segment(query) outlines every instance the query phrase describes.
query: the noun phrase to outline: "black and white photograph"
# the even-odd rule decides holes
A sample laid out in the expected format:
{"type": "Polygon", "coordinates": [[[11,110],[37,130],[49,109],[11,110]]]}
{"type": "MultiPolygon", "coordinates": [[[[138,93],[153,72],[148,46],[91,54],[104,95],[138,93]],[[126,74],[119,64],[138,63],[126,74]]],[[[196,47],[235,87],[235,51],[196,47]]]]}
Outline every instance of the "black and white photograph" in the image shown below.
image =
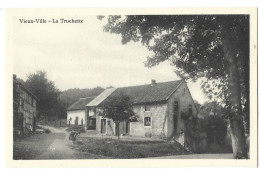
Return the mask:
{"type": "Polygon", "coordinates": [[[174,163],[199,160],[202,164],[207,164],[207,159],[218,162],[234,162],[242,165],[251,162],[252,166],[256,166],[257,156],[257,70],[257,44],[256,40],[257,30],[257,8],[219,9],[207,9],[202,13],[195,9],[171,9],[167,8],[158,10],[146,9],[135,9],[136,13],[128,9],[91,9],[87,8],[55,9],[36,8],[26,9],[7,9],[6,32],[8,70],[6,76],[9,83],[9,95],[8,132],[10,151],[9,157],[12,162],[25,161],[60,161],[66,163],[67,160],[80,161],[104,161],[122,159],[126,162],[130,159],[136,161],[166,161],[174,163]]]}

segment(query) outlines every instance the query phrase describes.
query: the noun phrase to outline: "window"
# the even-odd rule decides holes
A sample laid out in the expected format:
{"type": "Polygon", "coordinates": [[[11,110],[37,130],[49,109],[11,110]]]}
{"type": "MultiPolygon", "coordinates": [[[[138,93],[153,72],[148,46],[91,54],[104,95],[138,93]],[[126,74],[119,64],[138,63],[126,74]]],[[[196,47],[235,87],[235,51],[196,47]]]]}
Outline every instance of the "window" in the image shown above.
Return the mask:
{"type": "Polygon", "coordinates": [[[150,111],[150,106],[146,105],[145,106],[145,111],[150,111]]]}
{"type": "Polygon", "coordinates": [[[144,120],[144,126],[151,126],[151,117],[145,117],[144,120]]]}
{"type": "Polygon", "coordinates": [[[89,121],[88,130],[96,130],[96,118],[89,118],[89,121]]]}
{"type": "Polygon", "coordinates": [[[90,108],[89,111],[89,116],[95,116],[96,111],[95,108],[90,108]]]}
{"type": "Polygon", "coordinates": [[[189,105],[189,115],[192,115],[192,105],[189,105]]]}
{"type": "Polygon", "coordinates": [[[107,123],[110,127],[111,125],[111,121],[107,121],[107,123]]]}
{"type": "Polygon", "coordinates": [[[21,97],[20,99],[20,105],[23,109],[24,107],[24,101],[21,97]]]}
{"type": "Polygon", "coordinates": [[[178,102],[176,100],[174,103],[174,113],[176,113],[177,115],[178,109],[178,102]]]}
{"type": "Polygon", "coordinates": [[[26,124],[32,124],[32,118],[28,112],[25,112],[25,113],[26,118],[25,116],[26,124]]]}

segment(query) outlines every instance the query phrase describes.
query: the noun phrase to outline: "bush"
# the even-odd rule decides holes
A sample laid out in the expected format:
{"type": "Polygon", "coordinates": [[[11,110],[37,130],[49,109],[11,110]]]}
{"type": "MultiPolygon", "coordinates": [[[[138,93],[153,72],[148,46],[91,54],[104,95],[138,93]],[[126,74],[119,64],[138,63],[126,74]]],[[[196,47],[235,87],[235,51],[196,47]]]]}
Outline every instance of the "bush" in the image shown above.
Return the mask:
{"type": "Polygon", "coordinates": [[[219,116],[207,116],[202,122],[202,129],[207,135],[207,139],[208,143],[224,144],[227,134],[227,121],[223,118],[219,116]]]}
{"type": "Polygon", "coordinates": [[[51,131],[49,129],[45,129],[45,133],[49,134],[51,131]]]}

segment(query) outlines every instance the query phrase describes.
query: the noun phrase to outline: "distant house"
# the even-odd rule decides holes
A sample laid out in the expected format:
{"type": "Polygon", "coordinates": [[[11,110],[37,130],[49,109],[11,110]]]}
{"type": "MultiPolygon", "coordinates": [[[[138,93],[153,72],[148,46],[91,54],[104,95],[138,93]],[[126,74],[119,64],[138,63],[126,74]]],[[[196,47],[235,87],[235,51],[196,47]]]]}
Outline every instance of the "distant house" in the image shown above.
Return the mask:
{"type": "Polygon", "coordinates": [[[85,114],[86,104],[87,104],[95,98],[96,97],[87,97],[85,98],[81,98],[70,106],[68,107],[67,112],[67,124],[78,126],[79,125],[85,125],[86,121],[86,112],[85,114]]]}
{"type": "Polygon", "coordinates": [[[13,124],[14,132],[18,134],[22,134],[27,133],[36,129],[36,125],[37,107],[37,101],[38,101],[37,97],[24,87],[24,85],[16,79],[16,75],[13,75],[13,124]]]}
{"type": "Polygon", "coordinates": [[[104,134],[102,133],[113,135],[115,135],[115,132],[113,126],[112,128],[113,121],[106,118],[107,119],[105,119],[100,116],[98,116],[97,111],[101,109],[102,102],[110,96],[116,89],[117,88],[110,88],[103,91],[103,92],[86,105],[86,116],[87,120],[86,125],[86,129],[89,133],[90,130],[95,133],[99,133],[104,134]],[[107,124],[110,129],[107,129],[107,125],[106,127],[107,124]]]}
{"type": "Polygon", "coordinates": [[[189,90],[185,81],[183,80],[157,83],[153,79],[151,84],[136,86],[117,88],[106,89],[106,90],[86,105],[86,112],[87,116],[86,129],[98,134],[117,135],[126,135],[148,137],[159,137],[170,138],[176,135],[183,133],[184,127],[182,116],[183,113],[188,113],[196,117],[197,117],[197,110],[189,90]],[[133,104],[133,109],[138,119],[138,122],[121,122],[118,129],[111,119],[101,117],[97,114],[98,110],[102,110],[102,105],[109,97],[118,95],[121,92],[131,97],[133,104]]]}

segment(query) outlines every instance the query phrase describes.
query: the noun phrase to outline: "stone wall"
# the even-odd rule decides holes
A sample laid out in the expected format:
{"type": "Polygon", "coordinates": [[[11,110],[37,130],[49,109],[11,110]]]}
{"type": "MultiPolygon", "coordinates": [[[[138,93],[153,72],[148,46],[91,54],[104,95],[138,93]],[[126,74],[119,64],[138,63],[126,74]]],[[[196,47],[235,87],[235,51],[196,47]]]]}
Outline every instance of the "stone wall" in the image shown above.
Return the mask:
{"type": "Polygon", "coordinates": [[[135,105],[133,108],[137,116],[139,121],[137,122],[131,122],[130,125],[130,135],[134,136],[151,137],[161,137],[165,135],[167,131],[167,127],[166,124],[167,122],[165,116],[167,108],[167,104],[151,104],[146,106],[149,106],[150,110],[151,111],[145,111],[145,106],[145,105],[135,105]],[[151,126],[145,126],[144,123],[144,117],[151,117],[151,126]]]}
{"type": "Polygon", "coordinates": [[[192,107],[192,114],[193,116],[197,116],[197,110],[194,103],[188,88],[186,83],[184,81],[172,95],[168,101],[168,128],[167,137],[169,138],[175,135],[182,134],[184,131],[184,124],[182,118],[182,113],[188,113],[189,111],[189,105],[193,106],[192,107]],[[174,102],[176,101],[178,102],[177,121],[177,130],[174,130],[174,102]]]}

